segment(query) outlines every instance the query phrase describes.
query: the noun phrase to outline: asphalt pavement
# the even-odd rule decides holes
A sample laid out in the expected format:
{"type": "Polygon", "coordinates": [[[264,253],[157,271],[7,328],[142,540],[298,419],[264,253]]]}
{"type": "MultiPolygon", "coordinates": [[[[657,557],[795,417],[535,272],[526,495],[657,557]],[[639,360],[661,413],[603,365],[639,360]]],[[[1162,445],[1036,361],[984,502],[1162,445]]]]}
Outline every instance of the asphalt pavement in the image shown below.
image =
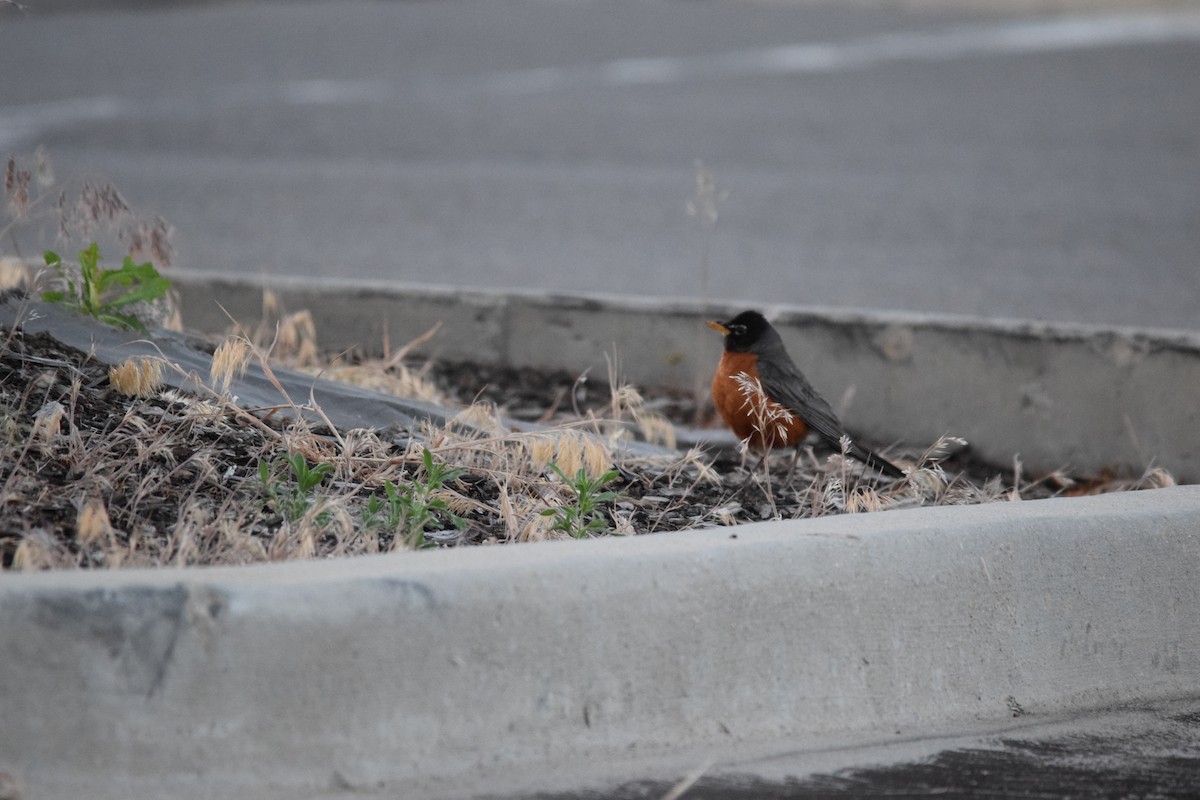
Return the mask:
{"type": "MultiPolygon", "coordinates": [[[[331,276],[453,286],[744,299],[749,304],[780,303],[1195,329],[1200,300],[1200,4],[704,2],[298,2],[169,4],[153,10],[94,4],[86,11],[53,13],[59,2],[0,6],[0,152],[27,156],[43,144],[60,180],[96,175],[113,181],[133,206],[173,224],[178,266],[220,272],[331,276]],[[694,196],[698,161],[715,179],[715,220],[694,196]]],[[[49,221],[42,231],[19,229],[0,248],[39,253],[55,230],[49,221]]]]}
{"type": "Polygon", "coordinates": [[[894,744],[826,752],[800,752],[717,769],[703,763],[678,781],[629,781],[618,786],[572,792],[525,794],[520,800],[661,800],[668,797],[685,797],[689,800],[831,800],[835,798],[958,797],[1024,798],[1158,798],[1162,800],[1196,798],[1200,767],[1200,704],[1194,699],[1182,699],[1029,725],[1016,712],[1008,729],[982,735],[906,740],[901,737],[894,744]]]}

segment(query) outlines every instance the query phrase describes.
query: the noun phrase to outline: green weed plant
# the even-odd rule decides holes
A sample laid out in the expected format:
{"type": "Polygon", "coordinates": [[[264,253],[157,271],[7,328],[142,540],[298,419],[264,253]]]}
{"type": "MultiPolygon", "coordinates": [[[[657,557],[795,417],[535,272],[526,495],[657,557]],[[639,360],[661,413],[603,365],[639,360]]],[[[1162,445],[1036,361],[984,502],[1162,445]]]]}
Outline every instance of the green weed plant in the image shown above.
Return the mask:
{"type": "Polygon", "coordinates": [[[138,265],[128,255],[119,269],[106,269],[101,267],[97,243],[92,243],[89,247],[79,252],[80,271],[78,284],[65,268],[59,255],[51,251],[44,252],[46,266],[54,268],[66,285],[66,291],[47,291],[42,293],[43,301],[64,304],[111,325],[145,332],[145,327],[137,317],[120,310],[135,303],[152,301],[164,295],[170,286],[170,281],[161,275],[149,261],[138,265]]]}
{"type": "Polygon", "coordinates": [[[435,545],[425,535],[427,531],[444,527],[448,523],[460,531],[466,527],[466,521],[454,512],[439,494],[446,484],[456,480],[465,470],[434,462],[432,453],[424,448],[422,455],[424,480],[411,480],[403,490],[391,481],[385,481],[383,499],[373,495],[367,502],[364,526],[381,526],[401,537],[410,548],[421,548],[435,545]]]}
{"type": "Polygon", "coordinates": [[[583,538],[596,534],[608,532],[611,527],[600,509],[601,504],[615,500],[618,496],[615,492],[602,489],[620,475],[612,469],[594,478],[589,477],[582,466],[572,478],[555,464],[551,463],[550,468],[564,483],[571,495],[570,501],[556,508],[550,508],[541,512],[543,516],[554,517],[551,530],[563,531],[575,538],[583,538]]]}
{"type": "MultiPolygon", "coordinates": [[[[333,469],[333,464],[320,463],[310,467],[302,454],[294,453],[283,458],[283,466],[276,461],[259,461],[259,479],[268,506],[272,508],[283,518],[292,523],[300,521],[318,501],[315,490],[333,469]],[[281,475],[285,470],[288,475],[281,475]]],[[[328,514],[318,514],[317,523],[322,526],[328,522],[328,514]]]]}

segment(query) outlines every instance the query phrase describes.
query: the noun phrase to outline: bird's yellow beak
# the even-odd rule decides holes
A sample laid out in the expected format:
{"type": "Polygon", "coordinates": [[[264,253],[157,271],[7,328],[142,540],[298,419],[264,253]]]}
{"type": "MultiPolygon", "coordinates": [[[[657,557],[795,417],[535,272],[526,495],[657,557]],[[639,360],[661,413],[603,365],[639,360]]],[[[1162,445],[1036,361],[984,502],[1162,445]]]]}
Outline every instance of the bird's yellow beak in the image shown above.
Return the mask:
{"type": "Polygon", "coordinates": [[[707,321],[705,324],[710,328],[720,333],[724,336],[729,334],[729,329],[722,324],[716,321],[707,321]]]}

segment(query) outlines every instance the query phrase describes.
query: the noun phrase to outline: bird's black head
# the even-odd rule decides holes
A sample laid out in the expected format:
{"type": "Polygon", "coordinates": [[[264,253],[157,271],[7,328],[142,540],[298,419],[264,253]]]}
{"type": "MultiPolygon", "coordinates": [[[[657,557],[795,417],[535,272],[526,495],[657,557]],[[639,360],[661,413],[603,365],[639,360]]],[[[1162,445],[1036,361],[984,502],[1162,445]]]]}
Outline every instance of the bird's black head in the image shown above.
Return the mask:
{"type": "Polygon", "coordinates": [[[722,333],[725,338],[725,349],[732,352],[751,352],[763,344],[765,339],[772,339],[773,328],[761,313],[753,310],[747,310],[725,322],[707,322],[708,326],[722,333]]]}

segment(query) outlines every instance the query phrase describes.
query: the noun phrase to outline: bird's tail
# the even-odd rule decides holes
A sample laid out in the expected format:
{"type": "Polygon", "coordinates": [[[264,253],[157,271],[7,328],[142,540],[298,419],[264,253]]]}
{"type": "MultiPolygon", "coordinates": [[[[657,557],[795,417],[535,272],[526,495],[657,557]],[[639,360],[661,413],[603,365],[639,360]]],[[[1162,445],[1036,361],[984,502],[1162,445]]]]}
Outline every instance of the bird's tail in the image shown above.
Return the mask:
{"type": "Polygon", "coordinates": [[[852,443],[847,452],[854,457],[887,476],[898,479],[905,477],[906,473],[894,464],[876,453],[852,443]]]}

